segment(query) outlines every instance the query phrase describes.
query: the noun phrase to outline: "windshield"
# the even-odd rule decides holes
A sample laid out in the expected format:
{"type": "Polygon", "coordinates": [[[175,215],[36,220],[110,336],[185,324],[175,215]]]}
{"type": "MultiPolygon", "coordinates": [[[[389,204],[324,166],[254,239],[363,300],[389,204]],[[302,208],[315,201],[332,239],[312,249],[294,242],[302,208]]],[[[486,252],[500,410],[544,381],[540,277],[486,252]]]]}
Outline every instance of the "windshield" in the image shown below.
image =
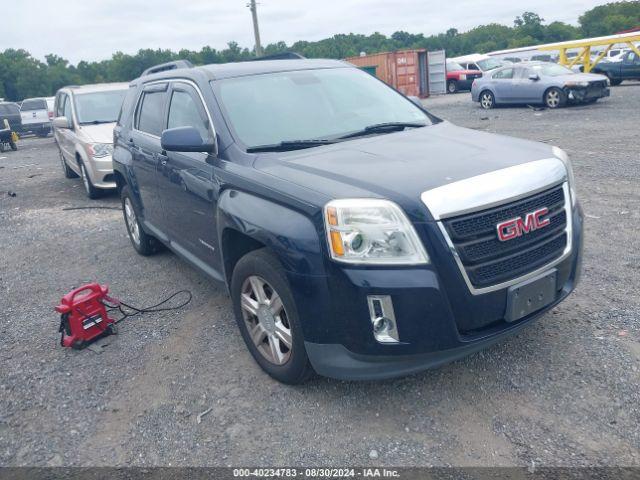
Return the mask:
{"type": "Polygon", "coordinates": [[[370,75],[356,68],[336,68],[272,73],[224,79],[212,83],[226,117],[239,140],[249,148],[294,140],[327,139],[335,138],[361,130],[368,126],[390,122],[407,122],[423,124],[431,124],[429,116],[411,102],[370,75]]]}
{"type": "Polygon", "coordinates": [[[561,65],[555,64],[549,64],[545,65],[534,65],[530,67],[537,73],[541,75],[548,76],[558,76],[562,75],[573,74],[574,72],[568,68],[561,65]]]}
{"type": "Polygon", "coordinates": [[[115,122],[118,116],[122,102],[127,90],[114,90],[98,92],[78,94],[75,95],[75,107],[78,124],[103,123],[108,123],[115,122]]]}
{"type": "Polygon", "coordinates": [[[446,69],[449,71],[456,71],[465,70],[459,63],[452,61],[447,61],[446,64],[446,69]]]}
{"type": "Polygon", "coordinates": [[[488,58],[490,59],[481,60],[477,62],[476,62],[482,71],[486,71],[494,69],[499,67],[503,65],[499,60],[492,58],[488,58]]]}

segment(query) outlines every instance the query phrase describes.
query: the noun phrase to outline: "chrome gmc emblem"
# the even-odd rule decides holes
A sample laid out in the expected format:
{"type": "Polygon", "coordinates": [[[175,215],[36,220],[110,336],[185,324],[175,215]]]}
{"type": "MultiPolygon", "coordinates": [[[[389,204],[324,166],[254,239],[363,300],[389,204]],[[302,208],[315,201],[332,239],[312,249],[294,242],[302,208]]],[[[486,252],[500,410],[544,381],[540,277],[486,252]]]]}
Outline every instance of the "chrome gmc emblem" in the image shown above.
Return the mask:
{"type": "Polygon", "coordinates": [[[548,208],[544,207],[533,212],[527,213],[523,218],[519,217],[497,224],[497,233],[500,241],[507,241],[547,226],[550,224],[550,220],[542,217],[548,213],[548,208]]]}

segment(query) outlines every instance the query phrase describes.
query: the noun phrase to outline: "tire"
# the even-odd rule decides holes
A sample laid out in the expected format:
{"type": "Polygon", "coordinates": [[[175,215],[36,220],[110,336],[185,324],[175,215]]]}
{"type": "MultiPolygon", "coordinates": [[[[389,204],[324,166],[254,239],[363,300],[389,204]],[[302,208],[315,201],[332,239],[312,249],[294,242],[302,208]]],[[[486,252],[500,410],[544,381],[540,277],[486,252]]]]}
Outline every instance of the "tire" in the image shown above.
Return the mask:
{"type": "Polygon", "coordinates": [[[5,151],[5,147],[4,143],[0,141],[0,153],[3,153],[5,151]]]}
{"type": "Polygon", "coordinates": [[[617,86],[621,84],[623,80],[619,79],[613,79],[610,73],[605,73],[604,75],[608,78],[611,86],[617,86]]]}
{"type": "Polygon", "coordinates": [[[135,205],[132,195],[128,186],[124,186],[121,191],[121,200],[123,215],[129,238],[136,252],[143,256],[148,256],[154,254],[159,250],[158,245],[158,241],[152,236],[147,234],[140,223],[139,218],[139,213],[135,205]]]}
{"type": "Polygon", "coordinates": [[[49,131],[47,130],[40,130],[36,135],[40,138],[45,138],[49,135],[49,131]]]}
{"type": "Polygon", "coordinates": [[[457,81],[453,80],[451,80],[447,82],[447,92],[451,94],[457,93],[458,91],[458,86],[457,81]]]}
{"type": "Polygon", "coordinates": [[[10,147],[12,151],[17,151],[18,149],[18,147],[16,143],[12,141],[8,144],[10,144],[10,147]]]}
{"type": "Polygon", "coordinates": [[[553,87],[546,91],[543,97],[543,102],[546,107],[552,109],[563,107],[566,103],[567,98],[565,92],[559,88],[553,87]]]}
{"type": "Polygon", "coordinates": [[[65,178],[69,179],[76,178],[79,176],[70,168],[66,162],[66,161],[63,156],[61,149],[59,147],[59,155],[62,166],[63,171],[65,178]]]}
{"type": "Polygon", "coordinates": [[[479,98],[480,104],[483,109],[488,110],[494,108],[495,104],[495,98],[492,92],[488,90],[485,90],[480,93],[479,98]]]}
{"type": "Polygon", "coordinates": [[[277,259],[264,248],[250,252],[240,259],[233,270],[231,285],[231,294],[236,320],[243,338],[252,356],[264,371],[278,381],[287,384],[300,384],[309,379],[314,372],[306,353],[303,334],[300,324],[296,306],[289,284],[282,267],[277,259]],[[280,301],[274,300],[277,296],[280,301]]]}
{"type": "Polygon", "coordinates": [[[87,197],[91,199],[96,199],[100,197],[102,192],[93,185],[86,169],[82,161],[78,162],[81,174],[80,176],[82,180],[85,190],[87,197]]]}

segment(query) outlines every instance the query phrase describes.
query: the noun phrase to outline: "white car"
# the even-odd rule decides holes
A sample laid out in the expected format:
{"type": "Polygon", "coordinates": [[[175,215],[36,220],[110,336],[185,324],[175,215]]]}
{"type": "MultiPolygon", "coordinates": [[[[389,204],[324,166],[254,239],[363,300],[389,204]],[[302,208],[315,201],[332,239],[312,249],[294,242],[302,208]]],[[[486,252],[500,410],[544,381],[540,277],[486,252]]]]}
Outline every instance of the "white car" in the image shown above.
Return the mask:
{"type": "Polygon", "coordinates": [[[103,190],[116,188],[112,164],[113,140],[113,131],[123,100],[128,89],[128,83],[112,83],[64,87],[57,92],[55,99],[55,107],[53,124],[55,140],[58,145],[63,171],[67,178],[81,177],[88,197],[93,199],[99,197],[103,190]]]}
{"type": "Polygon", "coordinates": [[[28,132],[33,133],[41,137],[45,137],[51,132],[51,121],[49,113],[49,110],[46,98],[31,98],[23,100],[20,109],[23,132],[28,132]]]}

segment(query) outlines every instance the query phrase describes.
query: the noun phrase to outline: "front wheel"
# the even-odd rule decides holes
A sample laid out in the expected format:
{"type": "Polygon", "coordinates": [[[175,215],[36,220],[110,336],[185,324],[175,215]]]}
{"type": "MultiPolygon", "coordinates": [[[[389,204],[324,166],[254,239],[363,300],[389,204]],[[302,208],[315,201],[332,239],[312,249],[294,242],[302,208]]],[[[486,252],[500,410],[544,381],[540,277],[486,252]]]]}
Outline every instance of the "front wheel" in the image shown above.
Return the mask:
{"type": "Polygon", "coordinates": [[[565,105],[566,101],[566,94],[560,88],[554,87],[545,92],[544,99],[544,103],[548,108],[553,109],[561,107],[565,105]]]}
{"type": "Polygon", "coordinates": [[[121,191],[121,198],[124,220],[130,240],[135,250],[141,255],[148,256],[154,253],[158,250],[158,243],[156,239],[145,232],[140,222],[138,213],[135,207],[131,192],[128,186],[124,186],[121,191]]]}
{"type": "Polygon", "coordinates": [[[12,151],[17,151],[18,149],[17,144],[13,141],[10,142],[10,147],[12,151]]]}
{"type": "Polygon", "coordinates": [[[448,93],[453,94],[457,92],[458,90],[458,85],[456,81],[454,80],[450,80],[447,84],[447,89],[448,93]]]}
{"type": "Polygon", "coordinates": [[[101,191],[93,185],[85,166],[83,162],[79,162],[79,165],[81,174],[81,178],[88,198],[92,199],[96,199],[100,197],[101,191]]]}
{"type": "Polygon", "coordinates": [[[307,380],[313,373],[305,348],[303,335],[298,316],[296,305],[287,279],[283,269],[278,260],[264,248],[249,253],[240,259],[233,270],[231,292],[236,320],[244,340],[252,356],[265,372],[280,382],[288,384],[300,384],[307,380]]]}
{"type": "Polygon", "coordinates": [[[480,104],[482,108],[488,110],[488,109],[492,109],[495,105],[495,98],[492,92],[486,90],[480,93],[480,104]]]}

